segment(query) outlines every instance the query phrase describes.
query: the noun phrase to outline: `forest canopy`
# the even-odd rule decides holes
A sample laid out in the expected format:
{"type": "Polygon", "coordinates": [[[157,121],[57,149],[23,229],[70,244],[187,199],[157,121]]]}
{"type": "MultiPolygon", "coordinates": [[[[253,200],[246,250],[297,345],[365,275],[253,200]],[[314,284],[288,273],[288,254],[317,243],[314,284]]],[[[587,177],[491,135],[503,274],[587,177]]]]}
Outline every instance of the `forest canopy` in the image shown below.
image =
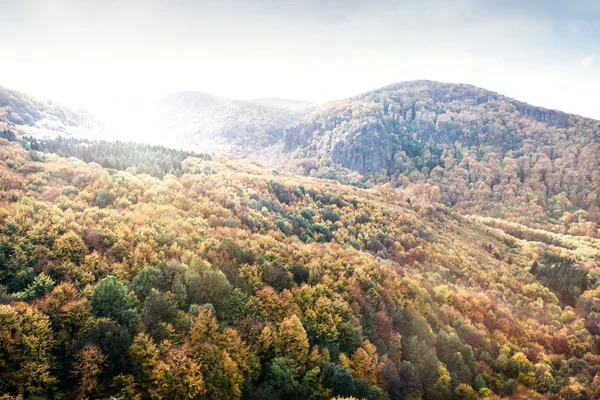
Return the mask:
{"type": "Polygon", "coordinates": [[[439,189],[423,183],[362,189],[327,180],[272,173],[252,163],[220,155],[208,157],[138,144],[14,138],[5,133],[0,142],[0,389],[5,399],[22,398],[223,399],[394,399],[597,398],[600,394],[600,360],[598,350],[600,289],[597,239],[549,233],[545,236],[525,226],[463,217],[440,202],[439,189]],[[161,159],[157,173],[146,167],[161,159]]]}

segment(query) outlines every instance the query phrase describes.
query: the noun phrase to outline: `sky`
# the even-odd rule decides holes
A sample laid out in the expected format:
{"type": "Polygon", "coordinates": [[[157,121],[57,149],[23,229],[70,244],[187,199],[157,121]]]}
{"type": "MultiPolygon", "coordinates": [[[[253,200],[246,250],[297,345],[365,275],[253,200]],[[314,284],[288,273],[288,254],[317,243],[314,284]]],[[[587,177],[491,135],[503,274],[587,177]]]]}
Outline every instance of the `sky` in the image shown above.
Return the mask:
{"type": "Polygon", "coordinates": [[[464,0],[449,1],[333,0],[224,0],[214,1],[192,0],[0,0],[0,85],[41,97],[83,106],[99,114],[119,113],[133,103],[182,90],[196,90],[239,99],[277,97],[321,103],[354,95],[396,82],[419,79],[472,84],[537,105],[600,119],[600,2],[593,0],[502,1],[464,0]]]}

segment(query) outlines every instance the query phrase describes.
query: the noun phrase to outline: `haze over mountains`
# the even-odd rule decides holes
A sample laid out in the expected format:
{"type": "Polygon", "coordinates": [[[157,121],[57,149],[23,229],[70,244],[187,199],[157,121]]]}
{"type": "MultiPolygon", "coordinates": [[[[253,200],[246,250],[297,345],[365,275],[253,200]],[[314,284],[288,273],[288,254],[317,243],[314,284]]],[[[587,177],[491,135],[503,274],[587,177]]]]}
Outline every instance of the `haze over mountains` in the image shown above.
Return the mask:
{"type": "Polygon", "coordinates": [[[41,100],[20,92],[5,88],[0,86],[0,123],[17,127],[24,132],[42,135],[50,135],[60,133],[67,135],[84,136],[93,130],[98,134],[102,132],[102,124],[84,109],[56,103],[51,100],[41,100]]]}
{"type": "Polygon", "coordinates": [[[277,99],[261,99],[246,101],[234,100],[198,92],[182,92],[162,97],[150,112],[156,116],[157,139],[164,145],[173,145],[198,151],[231,153],[242,157],[270,146],[281,140],[284,130],[297,122],[316,107],[308,103],[277,99]]]}

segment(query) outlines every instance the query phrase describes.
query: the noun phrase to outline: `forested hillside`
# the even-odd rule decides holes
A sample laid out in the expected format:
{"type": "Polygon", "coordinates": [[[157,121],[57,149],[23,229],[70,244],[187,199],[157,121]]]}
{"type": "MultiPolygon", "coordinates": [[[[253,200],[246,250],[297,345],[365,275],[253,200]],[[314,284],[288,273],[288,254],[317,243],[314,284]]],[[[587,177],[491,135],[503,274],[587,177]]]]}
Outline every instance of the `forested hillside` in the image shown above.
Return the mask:
{"type": "MultiPolygon", "coordinates": [[[[364,182],[370,185],[389,183],[395,188],[422,181],[439,187],[441,202],[461,212],[507,219],[556,232],[598,237],[600,232],[600,122],[593,120],[533,106],[469,85],[460,85],[426,81],[415,81],[396,84],[345,100],[330,103],[320,107],[294,127],[287,130],[281,152],[296,160],[294,172],[323,176],[319,169],[331,162],[364,175],[364,182]]],[[[285,156],[280,165],[290,165],[285,156]]]]}
{"type": "MultiPolygon", "coordinates": [[[[22,142],[25,149],[33,150],[32,154],[47,153],[52,153],[62,157],[75,157],[87,162],[94,162],[105,168],[121,170],[126,170],[133,173],[144,173],[155,177],[162,178],[168,174],[179,176],[185,173],[203,172],[183,167],[182,163],[186,158],[191,157],[210,160],[210,155],[197,153],[158,146],[153,146],[131,142],[111,141],[94,141],[59,137],[55,139],[38,139],[26,136],[22,142]]],[[[6,138],[11,140],[10,135],[7,130],[6,138]]],[[[13,135],[13,142],[17,138],[13,135]]]]}
{"type": "Polygon", "coordinates": [[[440,202],[445,190],[423,183],[362,189],[327,180],[272,173],[255,164],[222,155],[199,157],[160,148],[120,143],[40,142],[4,131],[0,140],[0,393],[3,399],[26,398],[213,399],[324,399],[335,398],[380,399],[583,399],[600,397],[600,361],[598,343],[600,312],[598,239],[547,232],[488,217],[462,217],[440,202]],[[160,178],[141,173],[150,159],[143,154],[170,161],[181,176],[157,174],[160,178]],[[105,169],[98,163],[108,145],[119,161],[105,169]]]}
{"type": "MultiPolygon", "coordinates": [[[[414,81],[395,84],[364,94],[316,107],[308,103],[278,99],[234,100],[198,92],[181,92],[164,97],[140,117],[138,139],[188,151],[223,152],[258,161],[267,167],[284,169],[299,174],[332,179],[362,187],[372,187],[389,183],[392,188],[423,182],[440,188],[438,201],[465,215],[472,214],[502,219],[557,233],[600,238],[600,122],[594,120],[529,105],[474,86],[425,81],[414,81]]],[[[6,128],[38,138],[62,136],[107,139],[101,131],[89,131],[99,124],[85,112],[48,102],[44,103],[20,93],[1,89],[0,97],[0,131],[6,128]]],[[[102,166],[116,167],[106,153],[102,166]]],[[[158,171],[144,170],[156,176],[158,171]]]]}

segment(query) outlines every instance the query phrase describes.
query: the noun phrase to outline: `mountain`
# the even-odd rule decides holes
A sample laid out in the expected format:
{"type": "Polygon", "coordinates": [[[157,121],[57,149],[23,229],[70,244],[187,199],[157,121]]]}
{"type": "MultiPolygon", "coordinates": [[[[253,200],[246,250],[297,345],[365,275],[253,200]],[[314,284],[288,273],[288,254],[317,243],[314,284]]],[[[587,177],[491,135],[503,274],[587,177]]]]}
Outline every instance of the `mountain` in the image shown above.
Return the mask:
{"type": "Polygon", "coordinates": [[[128,139],[196,151],[228,153],[246,157],[279,141],[286,127],[290,126],[315,109],[316,105],[310,103],[274,98],[264,98],[245,101],[226,98],[200,92],[180,92],[138,104],[132,104],[121,111],[127,120],[122,122],[123,116],[116,122],[102,122],[95,116],[83,108],[73,107],[47,100],[42,100],[20,92],[0,87],[0,129],[10,128],[18,133],[43,138],[59,136],[91,139],[128,139]]]}
{"type": "Polygon", "coordinates": [[[0,392],[3,398],[47,398],[340,399],[591,399],[600,396],[599,317],[600,287],[600,240],[544,231],[489,217],[465,217],[439,202],[439,189],[421,182],[362,189],[337,182],[273,171],[229,155],[203,155],[135,143],[86,141],[75,139],[30,139],[5,134],[10,140],[0,138],[0,359],[0,392]]]}
{"type": "Polygon", "coordinates": [[[250,102],[258,104],[265,106],[273,107],[290,111],[296,113],[307,114],[311,112],[316,109],[317,105],[309,102],[298,101],[278,98],[258,98],[249,100],[250,102]]]}
{"type": "Polygon", "coordinates": [[[68,136],[94,136],[92,132],[102,130],[102,124],[86,110],[57,103],[50,100],[42,100],[20,92],[0,87],[0,128],[10,126],[16,131],[37,136],[55,136],[59,135],[68,136]]]}
{"type": "Polygon", "coordinates": [[[395,84],[351,98],[322,105],[291,128],[287,128],[278,150],[280,164],[304,174],[313,174],[323,165],[334,163],[364,175],[362,182],[370,185],[388,183],[396,187],[420,181],[439,187],[442,202],[462,212],[509,219],[555,230],[597,237],[600,233],[600,122],[590,119],[529,105],[474,86],[425,81],[414,81],[395,84]]]}
{"type": "MultiPolygon", "coordinates": [[[[138,116],[132,115],[132,131],[143,133],[136,140],[194,151],[227,153],[257,161],[269,167],[365,187],[388,184],[393,188],[421,182],[440,188],[439,201],[465,215],[471,214],[503,219],[551,232],[600,237],[600,121],[533,106],[471,85],[442,83],[430,81],[413,81],[395,84],[346,99],[316,106],[309,103],[269,98],[240,101],[198,92],[182,92],[163,97],[138,116]]],[[[106,131],[93,132],[97,122],[84,111],[37,100],[16,92],[3,90],[1,119],[31,134],[53,135],[66,133],[75,137],[108,137],[106,131]]]]}
{"type": "Polygon", "coordinates": [[[244,157],[256,151],[270,146],[280,140],[285,128],[299,121],[301,117],[309,113],[315,106],[308,103],[277,99],[261,99],[246,101],[230,99],[199,92],[180,92],[161,98],[153,107],[152,111],[145,114],[154,116],[152,123],[155,132],[153,139],[158,143],[206,152],[225,152],[244,157]]]}

